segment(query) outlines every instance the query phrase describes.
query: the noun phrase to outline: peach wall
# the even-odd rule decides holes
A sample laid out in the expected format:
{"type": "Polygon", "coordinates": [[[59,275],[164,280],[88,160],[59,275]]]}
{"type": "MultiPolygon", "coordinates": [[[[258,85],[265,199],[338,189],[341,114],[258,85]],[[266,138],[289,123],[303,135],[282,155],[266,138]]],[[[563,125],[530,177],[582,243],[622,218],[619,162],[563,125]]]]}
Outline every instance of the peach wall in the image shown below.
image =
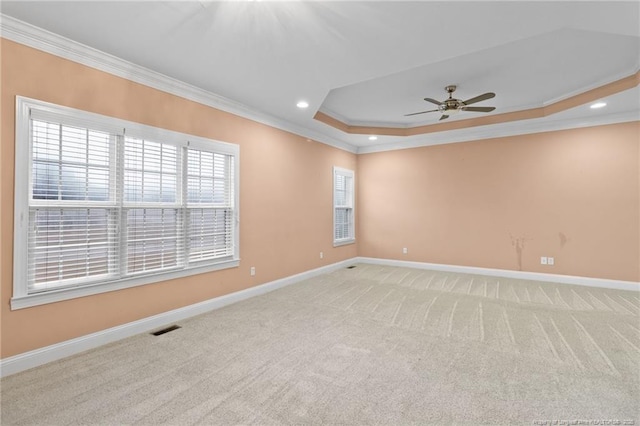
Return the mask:
{"type": "Polygon", "coordinates": [[[362,155],[358,156],[359,184],[359,255],[364,256],[446,264],[528,271],[634,281],[640,280],[640,200],[639,166],[640,122],[621,124],[526,135],[362,155]],[[555,266],[540,266],[540,256],[555,257],[555,266]],[[408,247],[408,255],[402,255],[402,247],[408,247]]]}
{"type": "Polygon", "coordinates": [[[1,172],[0,222],[1,278],[0,297],[2,358],[94,332],[353,257],[357,255],[357,245],[332,248],[332,169],[333,165],[356,169],[356,155],[328,146],[178,97],[6,40],[1,38],[1,172]],[[240,267],[196,276],[14,311],[9,309],[12,287],[13,196],[15,101],[16,95],[28,97],[136,122],[240,145],[240,216],[240,267]],[[256,266],[257,276],[249,277],[250,266],[256,266]],[[319,258],[319,251],[324,251],[324,260],[319,258]]]}
{"type": "Polygon", "coordinates": [[[114,76],[0,38],[1,59],[0,228],[0,344],[3,358],[170,310],[359,255],[395,259],[639,281],[640,277],[640,123],[632,123],[361,155],[355,155],[114,76]],[[12,292],[14,134],[16,94],[172,130],[239,144],[241,167],[241,266],[237,268],[15,311],[8,308],[12,292]],[[356,170],[357,198],[357,245],[332,248],[332,169],[334,165],[356,170]],[[556,266],[543,267],[538,264],[540,255],[556,257],[556,266]],[[248,276],[251,265],[258,269],[255,277],[248,276]],[[408,255],[401,255],[402,246],[409,249],[408,255]]]}

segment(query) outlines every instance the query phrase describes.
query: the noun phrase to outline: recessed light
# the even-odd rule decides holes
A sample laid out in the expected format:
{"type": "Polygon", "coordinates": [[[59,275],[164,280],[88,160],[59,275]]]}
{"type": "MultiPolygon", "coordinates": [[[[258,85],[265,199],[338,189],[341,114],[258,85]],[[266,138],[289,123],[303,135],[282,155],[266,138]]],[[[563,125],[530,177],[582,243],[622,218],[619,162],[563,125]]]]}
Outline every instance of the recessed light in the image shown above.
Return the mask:
{"type": "Polygon", "coordinates": [[[377,140],[377,136],[369,136],[369,138],[367,138],[371,141],[373,141],[377,140]]]}
{"type": "Polygon", "coordinates": [[[589,107],[592,109],[596,109],[604,107],[607,105],[605,102],[596,102],[589,107]]]}
{"type": "Polygon", "coordinates": [[[307,108],[309,106],[308,102],[304,101],[299,101],[296,105],[298,108],[303,109],[307,108]]]}

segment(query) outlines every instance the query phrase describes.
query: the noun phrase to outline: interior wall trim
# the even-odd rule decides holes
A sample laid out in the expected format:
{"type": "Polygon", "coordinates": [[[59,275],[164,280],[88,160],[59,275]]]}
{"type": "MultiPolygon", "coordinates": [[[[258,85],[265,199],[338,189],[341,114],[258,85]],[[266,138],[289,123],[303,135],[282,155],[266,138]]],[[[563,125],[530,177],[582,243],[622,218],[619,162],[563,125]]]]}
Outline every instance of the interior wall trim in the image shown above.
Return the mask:
{"type": "Polygon", "coordinates": [[[470,274],[528,280],[565,284],[633,291],[640,292],[640,282],[615,280],[555,274],[487,268],[419,262],[366,257],[359,257],[354,260],[355,262],[389,266],[404,267],[470,274]]]}
{"type": "Polygon", "coordinates": [[[453,272],[569,284],[640,292],[640,282],[625,281],[519,271],[430,263],[366,257],[356,257],[345,260],[225,295],[125,324],[20,354],[0,360],[0,377],[4,377],[36,367],[138,334],[147,332],[253,297],[261,295],[292,284],[357,263],[416,268],[448,272],[453,272]]]}
{"type": "Polygon", "coordinates": [[[357,154],[364,154],[439,145],[444,144],[477,141],[487,139],[498,138],[565,130],[625,123],[640,121],[640,113],[635,111],[592,117],[588,120],[579,118],[560,120],[547,120],[535,119],[462,129],[445,132],[427,134],[394,140],[394,142],[362,147],[358,147],[357,154]]]}
{"type": "MultiPolygon", "coordinates": [[[[324,133],[310,129],[253,109],[240,103],[122,59],[6,15],[0,13],[0,36],[7,39],[77,63],[220,110],[319,142],[351,153],[360,154],[475,140],[582,127],[601,125],[640,120],[639,113],[629,113],[607,116],[594,120],[572,120],[540,121],[532,119],[471,127],[445,130],[438,127],[438,131],[423,133],[409,128],[400,129],[408,135],[398,136],[391,142],[357,147],[324,133]]],[[[353,133],[351,127],[319,110],[315,119],[325,117],[325,124],[347,133],[353,133]]],[[[363,134],[375,133],[379,136],[394,136],[398,130],[393,128],[383,128],[363,127],[363,134]]],[[[627,82],[640,80],[640,75],[637,70],[634,75],[622,80],[627,82]]],[[[568,103],[570,99],[561,98],[554,102],[568,103]]],[[[616,86],[616,81],[607,85],[616,86]]],[[[543,107],[549,109],[550,104],[543,107]]]]}
{"type": "Polygon", "coordinates": [[[194,304],[86,335],[30,351],[0,360],[0,377],[4,377],[39,366],[135,335],[147,332],[235,303],[323,274],[328,273],[347,266],[354,263],[352,258],[300,273],[194,304]]]}
{"type": "Polygon", "coordinates": [[[640,71],[636,68],[633,73],[598,87],[565,98],[563,97],[553,103],[548,103],[542,106],[510,111],[478,117],[452,121],[440,122],[412,127],[402,127],[362,126],[345,123],[321,111],[315,114],[314,119],[336,128],[346,133],[363,135],[372,134],[386,136],[410,136],[464,129],[471,129],[476,127],[543,118],[633,88],[640,84],[640,71]]]}
{"type": "Polygon", "coordinates": [[[7,39],[92,68],[174,95],[263,124],[320,142],[352,153],[356,153],[356,147],[339,140],[251,108],[245,105],[227,98],[205,90],[93,48],[6,15],[0,13],[0,36],[7,39]]]}

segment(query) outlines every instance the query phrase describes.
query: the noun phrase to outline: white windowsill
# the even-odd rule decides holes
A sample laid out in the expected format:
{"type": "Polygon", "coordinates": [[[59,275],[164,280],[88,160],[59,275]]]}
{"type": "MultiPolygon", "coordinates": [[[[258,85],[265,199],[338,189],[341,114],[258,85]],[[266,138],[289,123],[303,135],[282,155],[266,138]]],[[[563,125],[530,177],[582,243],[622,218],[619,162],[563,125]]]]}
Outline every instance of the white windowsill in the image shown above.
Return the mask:
{"type": "Polygon", "coordinates": [[[337,247],[347,245],[356,243],[355,242],[355,238],[352,239],[335,241],[333,243],[333,247],[337,247]]]}
{"type": "Polygon", "coordinates": [[[225,269],[239,267],[240,259],[234,259],[215,264],[183,270],[174,271],[138,277],[132,277],[120,280],[80,287],[67,288],[43,293],[14,297],[11,300],[11,310],[15,310],[87,296],[165,281],[173,279],[225,269]]]}

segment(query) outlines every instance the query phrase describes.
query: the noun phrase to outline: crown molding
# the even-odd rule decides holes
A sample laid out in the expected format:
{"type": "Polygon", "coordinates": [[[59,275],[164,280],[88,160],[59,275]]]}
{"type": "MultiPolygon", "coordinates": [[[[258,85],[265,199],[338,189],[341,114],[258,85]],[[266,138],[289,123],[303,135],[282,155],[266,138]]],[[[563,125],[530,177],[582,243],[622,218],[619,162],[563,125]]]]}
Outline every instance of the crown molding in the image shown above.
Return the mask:
{"type": "Polygon", "coordinates": [[[125,79],[223,111],[263,124],[301,136],[349,152],[356,153],[356,147],[339,140],[254,109],[240,103],[165,75],[93,48],[4,14],[0,14],[0,36],[7,39],[42,51],[125,79]]]}
{"type": "MultiPolygon", "coordinates": [[[[396,137],[405,137],[410,138],[415,136],[435,133],[453,135],[464,129],[481,128],[501,129],[495,125],[513,122],[525,122],[529,120],[539,120],[584,104],[637,87],[640,83],[640,71],[621,79],[546,106],[530,109],[488,115],[480,117],[429,124],[413,127],[372,127],[350,126],[320,111],[315,115],[314,119],[347,133],[358,135],[378,135],[396,137]]],[[[501,136],[495,133],[494,137],[501,136]]]]}
{"type": "Polygon", "coordinates": [[[619,72],[613,75],[611,75],[598,81],[580,88],[548,100],[543,102],[541,106],[545,107],[576,97],[585,93],[608,85],[616,82],[633,75],[637,76],[640,72],[640,65],[636,65],[631,72],[619,72]]]}
{"type": "Polygon", "coordinates": [[[437,145],[472,141],[495,138],[538,133],[606,125],[636,121],[640,121],[640,111],[633,111],[596,117],[587,119],[583,118],[556,120],[551,120],[543,118],[538,119],[504,123],[487,126],[469,128],[439,133],[433,133],[407,138],[399,138],[394,142],[362,147],[357,150],[357,154],[364,154],[437,145]]]}
{"type": "MultiPolygon", "coordinates": [[[[404,123],[377,121],[378,122],[368,121],[350,120],[343,115],[338,113],[323,106],[318,109],[315,119],[327,124],[325,116],[332,122],[331,127],[344,128],[346,133],[350,133],[350,128],[366,128],[377,129],[379,128],[393,130],[401,129],[404,133],[415,127],[426,126],[432,124],[437,124],[438,122],[428,121],[421,124],[415,123],[404,123]]],[[[529,104],[506,108],[500,108],[500,114],[544,107],[542,103],[536,104],[529,104]]],[[[454,116],[448,118],[448,122],[462,121],[466,119],[454,116]]]]}
{"type": "MultiPolygon", "coordinates": [[[[368,128],[366,134],[393,137],[394,141],[370,146],[356,146],[318,131],[304,127],[251,108],[240,103],[122,59],[6,15],[0,13],[0,37],[4,38],[122,78],[266,125],[355,154],[360,154],[501,137],[618,123],[639,120],[639,112],[631,112],[592,118],[587,122],[583,119],[551,120],[547,117],[522,120],[406,136],[395,136],[393,128],[377,127],[368,128]]],[[[346,133],[351,133],[340,117],[332,117],[336,112],[319,110],[315,116],[324,115],[336,123],[324,123],[346,133]]],[[[549,107],[553,103],[562,102],[576,95],[572,93],[546,103],[541,108],[549,107]]],[[[607,78],[605,84],[614,83],[619,76],[607,78]]],[[[403,128],[406,133],[411,128],[403,128]]],[[[595,89],[603,82],[594,85],[595,89]]],[[[639,78],[636,70],[635,79],[639,78]]]]}
{"type": "Polygon", "coordinates": [[[351,121],[339,114],[326,108],[322,107],[315,113],[314,119],[349,134],[364,135],[370,134],[401,137],[409,137],[431,133],[454,133],[459,129],[491,126],[496,124],[536,119],[553,115],[571,108],[613,95],[640,85],[640,68],[636,66],[632,74],[619,73],[582,88],[541,104],[533,104],[517,106],[510,108],[500,109],[499,113],[473,118],[467,118],[457,119],[453,117],[445,122],[434,122],[424,124],[351,121]]]}

